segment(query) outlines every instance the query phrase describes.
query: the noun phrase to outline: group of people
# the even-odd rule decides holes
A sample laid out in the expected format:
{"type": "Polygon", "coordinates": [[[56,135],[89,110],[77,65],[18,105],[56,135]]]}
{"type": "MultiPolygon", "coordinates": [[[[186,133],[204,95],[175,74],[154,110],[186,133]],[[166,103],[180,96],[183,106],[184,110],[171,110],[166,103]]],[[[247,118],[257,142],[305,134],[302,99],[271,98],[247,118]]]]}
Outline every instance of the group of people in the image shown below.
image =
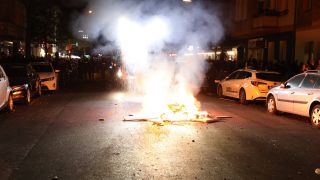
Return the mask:
{"type": "Polygon", "coordinates": [[[320,70],[320,58],[317,62],[316,64],[313,60],[309,60],[311,61],[308,63],[301,63],[300,65],[301,69],[300,67],[300,72],[304,72],[310,70],[320,70]]]}

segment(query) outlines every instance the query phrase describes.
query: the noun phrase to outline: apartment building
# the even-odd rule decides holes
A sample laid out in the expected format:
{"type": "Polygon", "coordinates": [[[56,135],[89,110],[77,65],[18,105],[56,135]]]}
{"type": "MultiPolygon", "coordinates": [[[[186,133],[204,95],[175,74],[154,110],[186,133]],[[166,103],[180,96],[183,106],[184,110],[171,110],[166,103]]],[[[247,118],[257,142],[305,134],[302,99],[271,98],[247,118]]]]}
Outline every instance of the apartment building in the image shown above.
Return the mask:
{"type": "Polygon", "coordinates": [[[295,26],[295,0],[230,0],[228,7],[231,7],[231,24],[227,29],[227,41],[238,49],[238,60],[245,63],[249,60],[255,60],[259,65],[259,67],[264,68],[269,64],[286,63],[294,60],[294,53],[295,45],[294,47],[295,33],[294,34],[295,26]]]}
{"type": "Polygon", "coordinates": [[[0,0],[0,54],[0,58],[4,56],[11,56],[15,54],[24,54],[25,48],[26,29],[27,25],[26,14],[26,8],[25,3],[21,0],[0,0]]]}

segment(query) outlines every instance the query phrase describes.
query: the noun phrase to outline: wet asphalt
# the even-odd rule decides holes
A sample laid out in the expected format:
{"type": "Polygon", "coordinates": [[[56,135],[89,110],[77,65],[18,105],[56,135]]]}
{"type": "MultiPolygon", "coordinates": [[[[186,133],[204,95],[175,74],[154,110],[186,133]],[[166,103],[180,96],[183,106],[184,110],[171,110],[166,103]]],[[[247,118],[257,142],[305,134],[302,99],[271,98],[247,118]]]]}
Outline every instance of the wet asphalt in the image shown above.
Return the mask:
{"type": "Polygon", "coordinates": [[[149,122],[124,122],[123,118],[128,115],[139,111],[141,105],[136,97],[130,96],[115,90],[111,91],[91,86],[59,91],[53,94],[47,94],[33,101],[30,106],[18,105],[14,113],[0,113],[0,179],[44,180],[59,179],[83,179],[87,180],[104,179],[320,179],[315,170],[320,167],[320,130],[314,128],[307,122],[307,118],[286,114],[274,115],[268,114],[263,103],[252,103],[248,105],[242,105],[231,99],[220,99],[214,96],[203,94],[198,97],[202,104],[202,108],[217,116],[221,115],[232,117],[213,123],[181,123],[159,126],[149,122]]]}

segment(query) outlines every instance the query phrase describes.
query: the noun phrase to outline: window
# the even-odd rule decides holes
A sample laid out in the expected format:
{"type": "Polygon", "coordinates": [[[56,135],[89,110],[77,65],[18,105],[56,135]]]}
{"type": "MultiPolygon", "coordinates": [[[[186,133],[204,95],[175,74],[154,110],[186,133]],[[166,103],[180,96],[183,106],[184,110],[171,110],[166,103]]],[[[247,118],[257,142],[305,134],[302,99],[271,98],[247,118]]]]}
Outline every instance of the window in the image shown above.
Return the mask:
{"type": "Polygon", "coordinates": [[[303,9],[304,12],[309,11],[312,9],[312,0],[304,0],[302,5],[303,9]]]}
{"type": "Polygon", "coordinates": [[[240,72],[241,71],[237,71],[232,73],[227,77],[227,80],[236,79],[238,76],[240,72]]]}
{"type": "Polygon", "coordinates": [[[33,65],[33,68],[38,72],[53,72],[53,68],[48,64],[41,64],[39,65],[33,65]]]}
{"type": "Polygon", "coordinates": [[[0,68],[0,78],[4,78],[4,76],[5,78],[4,73],[1,67],[0,68]]]}
{"type": "Polygon", "coordinates": [[[299,87],[299,86],[304,78],[305,78],[305,74],[301,74],[296,76],[295,76],[287,81],[286,84],[287,85],[288,85],[292,88],[294,88],[299,87]]]}
{"type": "Polygon", "coordinates": [[[252,73],[244,71],[240,72],[239,73],[239,77],[238,75],[237,79],[245,79],[251,77],[252,77],[252,73]]]}
{"type": "Polygon", "coordinates": [[[236,0],[236,5],[235,9],[236,7],[235,14],[235,21],[237,22],[242,21],[247,19],[247,8],[248,0],[236,0]]]}
{"type": "Polygon", "coordinates": [[[287,57],[286,54],[287,56],[287,41],[283,40],[281,42],[280,40],[279,55],[280,61],[281,61],[285,62],[287,57]]]}
{"type": "Polygon", "coordinates": [[[319,89],[320,89],[320,79],[319,74],[317,80],[317,81],[314,86],[314,88],[319,89]]]}
{"type": "Polygon", "coordinates": [[[260,72],[262,73],[258,72],[260,73],[256,73],[256,78],[259,79],[269,81],[282,82],[284,78],[281,74],[277,73],[266,73],[262,72],[264,73],[260,72]]]}
{"type": "Polygon", "coordinates": [[[268,42],[268,61],[270,62],[274,62],[274,56],[275,58],[274,53],[275,43],[273,41],[269,41],[271,42],[268,42]]]}
{"type": "Polygon", "coordinates": [[[277,3],[278,9],[278,11],[282,12],[287,11],[288,11],[288,0],[279,0],[277,1],[278,5],[277,3]]]}
{"type": "Polygon", "coordinates": [[[303,88],[313,88],[318,79],[318,76],[314,74],[308,74],[304,80],[301,86],[303,88]]]}

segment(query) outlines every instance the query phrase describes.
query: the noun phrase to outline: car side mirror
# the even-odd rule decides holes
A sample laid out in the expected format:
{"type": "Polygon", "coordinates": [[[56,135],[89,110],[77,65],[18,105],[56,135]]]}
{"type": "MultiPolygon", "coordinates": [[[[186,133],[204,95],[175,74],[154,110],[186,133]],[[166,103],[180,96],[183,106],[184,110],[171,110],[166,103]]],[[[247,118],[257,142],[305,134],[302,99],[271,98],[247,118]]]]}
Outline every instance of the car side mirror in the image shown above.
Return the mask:
{"type": "Polygon", "coordinates": [[[290,88],[290,85],[286,84],[282,84],[281,83],[280,88],[290,88]]]}

